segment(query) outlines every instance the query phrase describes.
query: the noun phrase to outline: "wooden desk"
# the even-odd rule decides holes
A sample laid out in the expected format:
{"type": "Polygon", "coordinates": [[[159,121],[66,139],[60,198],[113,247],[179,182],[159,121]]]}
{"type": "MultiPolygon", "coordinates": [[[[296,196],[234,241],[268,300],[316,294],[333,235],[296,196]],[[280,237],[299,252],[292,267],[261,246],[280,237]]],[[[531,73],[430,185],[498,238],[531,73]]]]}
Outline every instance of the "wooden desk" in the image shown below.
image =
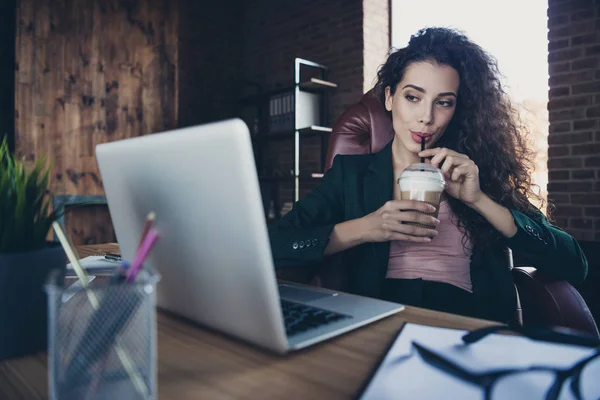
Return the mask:
{"type": "MultiPolygon", "coordinates": [[[[279,356],[159,312],[157,317],[158,331],[158,394],[160,399],[309,399],[352,399],[366,381],[401,327],[406,322],[461,329],[473,329],[496,324],[492,322],[456,316],[408,306],[404,311],[380,321],[301,351],[284,356],[279,356]]],[[[0,399],[20,400],[47,399],[47,370],[46,353],[0,363],[0,399]]],[[[119,252],[116,245],[84,246],[79,248],[81,257],[108,252],[119,252]]]]}

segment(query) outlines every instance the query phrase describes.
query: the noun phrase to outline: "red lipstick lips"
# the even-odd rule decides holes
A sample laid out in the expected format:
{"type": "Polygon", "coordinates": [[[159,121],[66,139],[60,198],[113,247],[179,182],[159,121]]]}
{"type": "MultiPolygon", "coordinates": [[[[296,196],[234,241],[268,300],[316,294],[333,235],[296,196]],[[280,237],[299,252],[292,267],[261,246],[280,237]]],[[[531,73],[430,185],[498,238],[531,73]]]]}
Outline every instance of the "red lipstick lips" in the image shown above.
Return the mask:
{"type": "Polygon", "coordinates": [[[419,144],[421,144],[421,143],[422,137],[426,143],[430,141],[432,139],[432,135],[427,133],[421,132],[415,132],[411,131],[411,136],[414,141],[419,144]]]}

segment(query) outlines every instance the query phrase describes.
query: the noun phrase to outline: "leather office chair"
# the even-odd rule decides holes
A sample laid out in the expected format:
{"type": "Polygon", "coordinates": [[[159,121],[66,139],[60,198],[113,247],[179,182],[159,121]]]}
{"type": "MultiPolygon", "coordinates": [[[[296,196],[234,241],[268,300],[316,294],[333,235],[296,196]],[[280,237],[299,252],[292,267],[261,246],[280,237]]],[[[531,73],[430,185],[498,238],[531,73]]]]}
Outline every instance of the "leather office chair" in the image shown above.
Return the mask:
{"type": "MultiPolygon", "coordinates": [[[[525,325],[560,326],[570,328],[600,337],[595,321],[587,305],[577,290],[568,282],[549,279],[531,267],[514,267],[511,249],[507,249],[507,262],[512,271],[517,292],[518,306],[515,319],[525,325]]],[[[373,91],[368,91],[359,102],[349,107],[335,122],[329,141],[325,168],[329,169],[336,154],[364,154],[380,151],[394,136],[391,119],[373,91]]],[[[313,280],[313,284],[337,290],[344,290],[345,282],[343,267],[334,263],[323,268],[313,280]]]]}

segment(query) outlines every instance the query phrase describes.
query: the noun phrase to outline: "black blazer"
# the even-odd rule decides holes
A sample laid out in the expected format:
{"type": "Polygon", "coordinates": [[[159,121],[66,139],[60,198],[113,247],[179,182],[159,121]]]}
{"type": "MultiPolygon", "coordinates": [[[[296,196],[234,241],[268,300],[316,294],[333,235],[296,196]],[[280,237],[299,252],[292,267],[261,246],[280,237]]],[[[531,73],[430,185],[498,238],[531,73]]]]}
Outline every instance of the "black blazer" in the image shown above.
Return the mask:
{"type": "MultiPolygon", "coordinates": [[[[269,227],[269,235],[276,268],[304,266],[310,267],[329,260],[323,255],[331,231],[337,223],[362,217],[380,208],[384,203],[393,198],[393,173],[391,142],[378,153],[362,155],[337,155],[318,187],[297,203],[281,220],[269,227]]],[[[533,218],[511,209],[518,231],[512,238],[474,247],[470,265],[472,286],[478,317],[504,322],[513,320],[516,309],[516,292],[504,252],[506,247],[519,254],[532,266],[549,276],[575,283],[583,282],[587,273],[587,261],[577,241],[570,235],[549,223],[545,216],[541,213],[533,218]]],[[[346,250],[341,254],[343,266],[349,273],[349,292],[370,297],[380,298],[382,287],[388,267],[390,242],[363,244],[346,250]]]]}

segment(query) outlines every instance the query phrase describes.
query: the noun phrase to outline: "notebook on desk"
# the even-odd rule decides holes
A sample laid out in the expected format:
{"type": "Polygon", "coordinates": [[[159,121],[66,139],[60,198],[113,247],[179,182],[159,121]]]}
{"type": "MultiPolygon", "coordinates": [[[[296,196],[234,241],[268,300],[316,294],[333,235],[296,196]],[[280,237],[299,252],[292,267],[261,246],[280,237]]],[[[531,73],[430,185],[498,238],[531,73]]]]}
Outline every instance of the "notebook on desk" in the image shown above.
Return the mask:
{"type": "Polygon", "coordinates": [[[321,289],[292,284],[277,284],[249,131],[241,120],[235,119],[97,145],[96,154],[117,239],[124,259],[132,259],[148,211],[156,211],[155,228],[161,233],[148,261],[163,276],[157,287],[157,304],[162,308],[251,343],[281,353],[306,347],[401,311],[404,305],[321,289]]]}
{"type": "Polygon", "coordinates": [[[562,344],[533,340],[526,337],[492,334],[475,343],[467,344],[461,340],[468,331],[406,323],[396,338],[359,396],[359,400],[434,399],[492,399],[511,399],[520,400],[545,399],[554,384],[560,390],[557,399],[575,399],[571,386],[574,379],[583,399],[600,399],[600,357],[598,349],[576,345],[562,344]],[[576,370],[561,386],[557,379],[556,370],[565,371],[583,361],[579,376],[576,370]]]}

